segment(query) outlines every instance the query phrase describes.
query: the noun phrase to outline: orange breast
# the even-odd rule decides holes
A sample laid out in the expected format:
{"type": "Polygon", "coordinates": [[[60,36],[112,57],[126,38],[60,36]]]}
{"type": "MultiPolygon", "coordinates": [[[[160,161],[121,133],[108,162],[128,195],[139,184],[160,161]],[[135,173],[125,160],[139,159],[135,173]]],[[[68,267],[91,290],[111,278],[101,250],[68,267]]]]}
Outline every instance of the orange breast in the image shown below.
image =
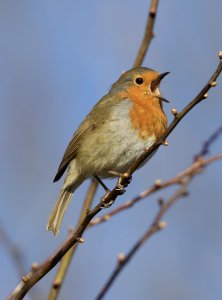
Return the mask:
{"type": "Polygon", "coordinates": [[[130,112],[131,123],[133,128],[137,131],[139,136],[144,140],[146,140],[150,137],[153,136],[157,139],[163,134],[166,129],[167,123],[166,117],[161,108],[156,106],[151,103],[144,105],[140,105],[134,102],[130,112]]]}
{"type": "Polygon", "coordinates": [[[162,109],[162,105],[159,99],[154,95],[150,93],[150,91],[143,92],[136,86],[132,85],[125,91],[118,94],[121,99],[127,98],[131,100],[133,105],[130,111],[130,117],[133,130],[134,128],[138,133],[138,134],[143,140],[147,140],[149,137],[153,136],[157,139],[163,134],[166,129],[167,125],[167,119],[162,109]]]}

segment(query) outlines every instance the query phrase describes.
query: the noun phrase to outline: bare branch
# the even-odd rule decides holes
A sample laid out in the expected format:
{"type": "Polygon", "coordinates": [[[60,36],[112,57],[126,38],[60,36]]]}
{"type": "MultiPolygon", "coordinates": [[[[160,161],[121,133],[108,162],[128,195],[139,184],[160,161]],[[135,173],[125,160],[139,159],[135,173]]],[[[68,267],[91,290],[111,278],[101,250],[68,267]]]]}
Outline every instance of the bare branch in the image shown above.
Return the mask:
{"type": "Polygon", "coordinates": [[[152,194],[156,192],[171,186],[174,185],[181,185],[183,182],[184,178],[185,178],[190,175],[195,171],[196,172],[204,167],[210,163],[214,162],[213,161],[222,159],[222,154],[218,154],[218,155],[212,157],[208,159],[203,159],[198,156],[199,157],[191,166],[180,173],[174,177],[166,181],[162,182],[160,180],[156,180],[154,184],[149,188],[145,190],[132,199],[124,203],[118,207],[112,210],[108,213],[103,215],[102,216],[95,219],[90,222],[89,226],[94,226],[100,224],[109,220],[113,216],[132,207],[140,201],[148,197],[152,194]]]}
{"type": "Polygon", "coordinates": [[[104,298],[111,286],[125,266],[126,266],[137,252],[144,244],[149,238],[158,232],[166,227],[166,223],[162,219],[168,210],[180,199],[187,196],[187,187],[195,175],[199,174],[200,169],[219,159],[222,159],[222,152],[221,154],[214,156],[207,160],[206,160],[204,165],[199,165],[199,162],[194,166],[192,168],[183,179],[181,184],[177,191],[170,197],[168,201],[165,202],[162,200],[159,202],[160,206],[159,210],[156,215],[152,223],[148,229],[145,233],[135,244],[126,255],[121,254],[121,259],[119,258],[116,266],[108,279],[97,296],[95,300],[100,300],[104,298]]]}
{"type": "MultiPolygon", "coordinates": [[[[61,247],[35,270],[29,273],[23,277],[23,285],[19,284],[20,288],[15,299],[19,300],[23,298],[35,283],[36,283],[55,266],[68,251],[72,247],[78,242],[86,228],[95,215],[96,215],[111,202],[115,200],[118,196],[122,195],[122,191],[118,188],[117,184],[114,189],[108,194],[103,197],[103,202],[96,205],[85,217],[79,225],[74,233],[63,243],[61,247]]],[[[145,151],[141,158],[136,161],[129,169],[127,173],[120,178],[120,182],[126,182],[129,178],[142,162],[156,150],[166,139],[169,135],[189,111],[205,98],[206,100],[206,94],[212,86],[212,82],[215,82],[222,70],[222,55],[219,55],[220,61],[217,68],[210,79],[207,83],[198,94],[174,119],[169,126],[164,134],[149,150],[145,151]]]]}
{"type": "Polygon", "coordinates": [[[196,156],[196,158],[206,155],[209,153],[209,149],[213,142],[214,143],[222,133],[222,126],[218,128],[211,136],[207,141],[205,141],[201,150],[196,156]]]}
{"type": "Polygon", "coordinates": [[[154,37],[153,30],[154,25],[156,17],[157,10],[158,6],[159,0],[152,0],[150,5],[148,17],[145,30],[144,36],[142,41],[136,58],[134,63],[133,67],[137,67],[141,65],[144,59],[147,52],[152,39],[154,37]]]}

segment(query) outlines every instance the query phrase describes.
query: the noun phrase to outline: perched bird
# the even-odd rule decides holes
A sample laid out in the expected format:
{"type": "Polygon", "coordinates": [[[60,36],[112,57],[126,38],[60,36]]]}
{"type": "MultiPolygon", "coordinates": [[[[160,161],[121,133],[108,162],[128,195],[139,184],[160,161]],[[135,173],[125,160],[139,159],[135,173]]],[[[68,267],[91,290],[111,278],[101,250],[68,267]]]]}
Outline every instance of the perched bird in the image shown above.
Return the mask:
{"type": "Polygon", "coordinates": [[[169,72],[161,74],[154,70],[144,67],[138,67],[130,70],[122,74],[118,80],[114,83],[108,93],[93,107],[92,111],[88,114],[75,133],[65,152],[55,177],[54,182],[60,179],[68,167],[67,173],[65,179],[54,208],[50,215],[47,226],[47,230],[51,230],[57,236],[66,209],[74,192],[87,178],[94,176],[99,180],[99,178],[109,178],[115,176],[112,174],[125,173],[131,164],[143,154],[144,150],[150,147],[165,131],[167,124],[167,119],[163,111],[162,105],[162,101],[169,102],[161,96],[159,89],[159,85],[161,81],[169,72]]]}

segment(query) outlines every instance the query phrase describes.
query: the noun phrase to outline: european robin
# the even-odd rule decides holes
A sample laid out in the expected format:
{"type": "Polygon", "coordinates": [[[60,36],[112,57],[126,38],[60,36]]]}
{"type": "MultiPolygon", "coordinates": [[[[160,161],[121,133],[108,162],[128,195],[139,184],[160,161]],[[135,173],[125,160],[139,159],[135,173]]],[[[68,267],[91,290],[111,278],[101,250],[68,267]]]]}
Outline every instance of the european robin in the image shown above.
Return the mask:
{"type": "Polygon", "coordinates": [[[167,124],[167,119],[163,111],[162,101],[169,102],[161,96],[159,89],[159,85],[161,81],[169,72],[161,74],[154,70],[144,67],[138,67],[130,70],[122,74],[118,80],[114,83],[108,93],[97,103],[86,117],[74,134],[65,152],[55,177],[54,182],[59,180],[68,168],[64,183],[60,192],[54,208],[50,215],[47,226],[47,230],[51,230],[57,236],[66,209],[75,190],[88,178],[94,176],[98,179],[114,177],[114,174],[121,174],[127,171],[131,164],[143,154],[144,150],[150,147],[165,131],[167,124]]]}

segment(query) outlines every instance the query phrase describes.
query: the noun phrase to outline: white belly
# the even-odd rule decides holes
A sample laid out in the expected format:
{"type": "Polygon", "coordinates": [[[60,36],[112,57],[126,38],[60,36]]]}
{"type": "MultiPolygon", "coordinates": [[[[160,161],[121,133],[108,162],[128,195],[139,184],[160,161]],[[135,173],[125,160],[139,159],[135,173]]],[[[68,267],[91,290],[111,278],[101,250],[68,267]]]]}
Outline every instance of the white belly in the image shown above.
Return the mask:
{"type": "Polygon", "coordinates": [[[91,176],[95,174],[102,177],[110,177],[109,170],[120,172],[125,172],[134,161],[141,156],[146,148],[151,146],[155,142],[155,138],[153,135],[146,140],[141,139],[136,130],[131,127],[129,112],[131,106],[131,102],[126,102],[124,106],[121,110],[117,109],[113,111],[112,115],[108,122],[105,122],[102,127],[92,132],[92,133],[82,145],[76,158],[75,168],[77,167],[79,172],[87,177],[91,176]]]}

